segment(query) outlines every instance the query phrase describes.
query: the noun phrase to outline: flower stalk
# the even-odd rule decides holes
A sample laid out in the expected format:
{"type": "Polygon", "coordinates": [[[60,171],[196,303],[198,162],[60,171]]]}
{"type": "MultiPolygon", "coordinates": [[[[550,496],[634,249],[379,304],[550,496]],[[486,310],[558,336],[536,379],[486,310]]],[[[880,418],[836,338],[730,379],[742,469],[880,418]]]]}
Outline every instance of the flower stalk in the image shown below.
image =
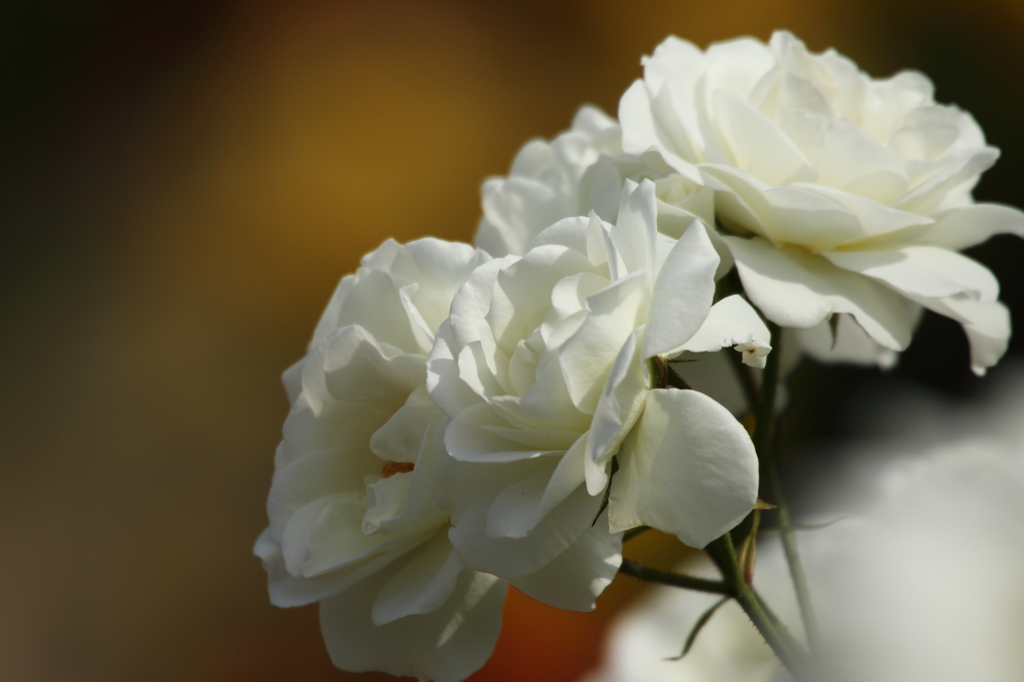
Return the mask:
{"type": "Polygon", "coordinates": [[[706,549],[723,575],[724,580],[710,580],[649,567],[629,559],[623,559],[618,572],[647,582],[719,595],[736,600],[783,664],[796,678],[803,656],[803,651],[781,622],[761,600],[751,586],[745,582],[729,533],[712,542],[706,549]]]}
{"type": "Polygon", "coordinates": [[[777,457],[777,446],[781,420],[775,416],[775,404],[779,382],[782,338],[780,326],[768,321],[768,326],[772,336],[773,350],[768,357],[761,384],[760,399],[755,407],[756,424],[753,436],[754,445],[761,463],[761,474],[766,479],[778,516],[778,523],[784,551],[794,587],[809,647],[813,653],[817,648],[819,636],[805,572],[797,548],[791,519],[781,483],[777,457]],[[775,444],[771,441],[774,426],[775,444]]]}
{"type": "Polygon", "coordinates": [[[731,596],[730,586],[725,582],[694,577],[653,568],[629,559],[623,558],[618,572],[645,581],[680,588],[726,596],[731,596]]]}
{"type": "Polygon", "coordinates": [[[706,551],[721,572],[728,589],[727,594],[735,599],[779,659],[795,678],[799,679],[798,673],[802,668],[801,662],[802,654],[800,647],[783,627],[767,611],[752,588],[744,579],[730,534],[726,533],[707,546],[706,551]]]}

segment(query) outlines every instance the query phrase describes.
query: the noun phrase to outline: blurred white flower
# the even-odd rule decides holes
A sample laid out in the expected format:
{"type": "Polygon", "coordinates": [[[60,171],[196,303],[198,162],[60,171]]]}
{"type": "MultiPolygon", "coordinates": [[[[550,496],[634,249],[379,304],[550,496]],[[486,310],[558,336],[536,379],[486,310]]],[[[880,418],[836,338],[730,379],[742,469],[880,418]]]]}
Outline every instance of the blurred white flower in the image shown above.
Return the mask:
{"type": "MultiPolygon", "coordinates": [[[[563,132],[550,142],[538,139],[528,142],[517,154],[508,177],[487,179],[482,188],[483,215],[476,236],[476,245],[494,256],[523,255],[540,232],[562,219],[587,215],[593,210],[603,221],[615,223],[625,181],[651,179],[656,185],[658,230],[673,238],[679,238],[695,216],[710,225],[714,223],[713,191],[676,173],[657,153],[625,155],[621,147],[621,133],[618,123],[593,106],[584,106],[578,112],[569,131],[563,132]]],[[[733,264],[728,250],[715,232],[711,236],[724,260],[718,270],[723,275],[733,264]]]]}
{"type": "MultiPolygon", "coordinates": [[[[827,527],[797,535],[823,637],[823,669],[817,678],[836,682],[964,682],[1005,682],[1024,678],[1024,587],[1020,580],[1024,548],[1024,431],[1019,412],[1024,396],[1024,373],[1018,371],[1015,384],[960,420],[933,411],[919,427],[918,442],[934,442],[936,422],[955,423],[956,436],[917,455],[891,462],[867,475],[853,493],[858,512],[827,527]]],[[[719,609],[699,635],[692,650],[680,661],[663,661],[678,654],[694,622],[717,597],[659,586],[638,607],[624,615],[612,630],[604,668],[587,678],[588,682],[778,682],[790,679],[734,601],[719,609]]],[[[776,543],[767,540],[759,549],[755,585],[783,620],[796,628],[800,618],[783,558],[776,543]]],[[[914,442],[905,440],[888,447],[903,454],[914,442]]],[[[711,566],[686,566],[687,572],[713,574],[711,566]]],[[[825,496],[849,496],[837,485],[825,496]]],[[[873,442],[870,449],[876,453],[885,445],[873,442]]]]}
{"type": "Polygon", "coordinates": [[[626,182],[615,226],[596,217],[564,219],[540,233],[523,257],[507,256],[480,267],[455,297],[449,319],[440,329],[428,366],[429,393],[452,420],[444,436],[450,455],[473,467],[443,479],[452,492],[443,505],[451,510],[454,529],[450,536],[463,561],[476,569],[511,577],[534,570],[587,529],[600,508],[613,457],[618,453],[619,469],[612,482],[608,519],[613,532],[645,523],[678,535],[686,543],[701,547],[742,519],[756,501],[757,463],[748,434],[725,408],[698,391],[652,388],[647,359],[688,351],[705,352],[735,346],[748,364],[761,365],[769,349],[767,329],[751,307],[736,295],[711,306],[718,258],[703,225],[695,220],[677,241],[657,233],[655,222],[655,185],[626,182]]]}
{"type": "MultiPolygon", "coordinates": [[[[276,469],[268,502],[269,526],[254,548],[269,574],[271,602],[279,606],[295,606],[320,601],[321,625],[330,656],[338,667],[351,671],[375,670],[444,682],[462,681],[489,658],[498,635],[507,581],[463,567],[448,538],[449,514],[434,502],[434,478],[449,459],[442,440],[446,419],[425,391],[426,363],[436,329],[447,316],[452,297],[476,267],[490,260],[488,255],[468,245],[425,239],[401,246],[390,240],[364,258],[357,274],[343,278],[316,329],[307,357],[284,375],[292,405],[275,461],[276,469]]],[[[523,590],[532,594],[531,581],[544,584],[549,574],[557,573],[575,608],[586,609],[614,575],[619,562],[619,540],[595,530],[536,574],[523,577],[523,590]]]]}
{"type": "MultiPolygon", "coordinates": [[[[812,328],[834,313],[850,313],[875,343],[897,352],[909,345],[919,305],[961,322],[971,344],[971,367],[980,375],[1004,354],[1010,330],[1007,310],[997,301],[999,284],[987,269],[956,251],[982,242],[998,232],[1024,233],[1024,214],[1004,206],[974,203],[970,192],[980,176],[998,157],[969,113],[934,103],[932,83],[923,75],[906,71],[886,80],[872,80],[836,51],[812,54],[788,32],[776,32],[768,45],[748,37],[713,45],[705,52],[676,37],[667,38],[644,63],[644,78],[635,82],[622,97],[619,110],[623,151],[636,156],[655,149],[678,174],[716,190],[715,211],[720,224],[735,236],[726,237],[748,296],[768,318],[784,327],[812,328]]],[[[858,357],[871,358],[871,351],[860,351],[858,357]]]]}
{"type": "Polygon", "coordinates": [[[522,255],[537,234],[562,218],[587,214],[590,207],[585,199],[581,200],[579,185],[584,172],[603,154],[621,155],[619,124],[595,107],[585,105],[577,112],[570,130],[562,133],[550,142],[538,139],[529,141],[517,154],[508,177],[486,179],[482,189],[483,213],[475,243],[493,256],[522,255]]]}

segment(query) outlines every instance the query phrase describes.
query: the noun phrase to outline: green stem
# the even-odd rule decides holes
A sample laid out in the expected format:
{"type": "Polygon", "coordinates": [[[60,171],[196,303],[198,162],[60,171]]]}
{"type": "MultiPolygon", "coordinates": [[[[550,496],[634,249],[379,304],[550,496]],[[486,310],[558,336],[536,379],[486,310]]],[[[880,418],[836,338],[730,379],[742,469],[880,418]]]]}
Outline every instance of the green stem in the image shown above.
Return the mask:
{"type": "Polygon", "coordinates": [[[754,594],[760,603],[762,608],[769,620],[786,640],[790,642],[791,648],[802,657],[806,656],[806,652],[783,622],[773,611],[755,588],[754,594]]]}
{"type": "Polygon", "coordinates": [[[759,399],[754,405],[754,410],[756,421],[753,442],[763,465],[771,455],[767,453],[769,443],[769,439],[774,418],[775,404],[779,379],[781,351],[781,329],[771,321],[767,323],[770,333],[773,346],[767,358],[759,393],[759,399]]]}
{"type": "Polygon", "coordinates": [[[646,581],[670,586],[723,595],[730,595],[729,587],[725,582],[705,579],[660,570],[643,565],[629,559],[624,558],[618,572],[646,581]]]}
{"type": "Polygon", "coordinates": [[[761,471],[768,484],[772,500],[777,508],[779,528],[784,551],[789,568],[809,645],[812,651],[816,650],[819,640],[817,624],[814,615],[805,572],[797,548],[791,520],[782,487],[777,458],[777,445],[781,421],[775,418],[775,403],[779,381],[781,352],[781,328],[769,321],[768,326],[771,333],[773,348],[768,357],[761,384],[760,399],[755,408],[756,422],[753,442],[761,463],[761,471]],[[775,448],[770,441],[773,425],[776,437],[775,448]]]}
{"type": "Polygon", "coordinates": [[[793,676],[798,679],[798,673],[801,668],[800,663],[801,653],[799,645],[791,638],[785,630],[778,628],[752,589],[743,579],[730,534],[726,533],[708,545],[706,550],[721,572],[729,590],[728,594],[736,600],[767,643],[793,676]]]}
{"type": "Polygon", "coordinates": [[[813,652],[818,649],[819,641],[819,632],[814,612],[805,571],[798,551],[793,526],[787,505],[783,497],[781,483],[774,463],[768,467],[773,475],[771,482],[777,506],[779,529],[784,551],[791,575],[809,646],[813,652]]]}

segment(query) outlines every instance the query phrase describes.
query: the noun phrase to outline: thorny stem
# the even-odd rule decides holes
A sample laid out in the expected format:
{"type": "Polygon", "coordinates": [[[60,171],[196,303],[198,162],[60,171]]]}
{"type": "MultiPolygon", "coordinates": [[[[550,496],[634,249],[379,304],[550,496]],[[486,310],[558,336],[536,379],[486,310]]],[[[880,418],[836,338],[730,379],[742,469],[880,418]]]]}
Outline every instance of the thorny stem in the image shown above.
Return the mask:
{"type": "Polygon", "coordinates": [[[730,536],[727,534],[710,544],[707,550],[727,580],[722,581],[712,580],[674,573],[646,566],[629,559],[623,559],[618,572],[648,582],[735,598],[786,667],[796,676],[798,662],[803,653],[800,647],[778,619],[760,600],[757,594],[743,580],[730,536]]]}
{"type": "Polygon", "coordinates": [[[778,627],[776,620],[769,615],[752,589],[744,580],[738,562],[730,534],[726,533],[708,545],[706,551],[722,573],[728,588],[728,594],[736,600],[762,636],[794,678],[799,679],[800,665],[802,654],[800,646],[795,642],[784,628],[778,627]]]}
{"type": "Polygon", "coordinates": [[[761,384],[760,399],[755,405],[756,422],[753,440],[761,465],[761,470],[767,481],[772,499],[777,508],[779,529],[809,645],[812,651],[816,650],[819,638],[805,572],[798,552],[788,507],[784,495],[778,470],[777,449],[781,421],[775,417],[775,402],[779,380],[779,368],[781,356],[781,329],[769,320],[768,325],[774,347],[768,357],[761,384]],[[775,443],[770,442],[774,425],[775,443]]]}
{"type": "Polygon", "coordinates": [[[806,655],[805,650],[797,642],[786,625],[782,621],[774,612],[766,601],[761,596],[755,588],[753,593],[760,603],[763,610],[770,621],[785,639],[791,643],[791,648],[802,657],[806,655]]]}
{"type": "Polygon", "coordinates": [[[778,385],[781,353],[781,329],[769,320],[768,325],[773,345],[772,351],[768,355],[765,368],[763,372],[759,399],[753,405],[756,421],[753,442],[758,455],[764,465],[772,460],[772,454],[768,453],[769,439],[774,419],[775,403],[778,385]]]}

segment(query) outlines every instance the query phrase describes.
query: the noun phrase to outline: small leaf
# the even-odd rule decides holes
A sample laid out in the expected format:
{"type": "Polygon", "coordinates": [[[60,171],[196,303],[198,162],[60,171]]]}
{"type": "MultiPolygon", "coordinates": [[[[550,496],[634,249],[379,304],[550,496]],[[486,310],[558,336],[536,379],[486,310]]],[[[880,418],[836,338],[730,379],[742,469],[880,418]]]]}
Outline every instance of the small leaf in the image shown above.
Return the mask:
{"type": "Polygon", "coordinates": [[[766,502],[760,499],[757,499],[754,505],[753,510],[767,510],[776,509],[777,506],[766,502]]]}
{"type": "Polygon", "coordinates": [[[727,596],[722,598],[705,611],[695,624],[689,635],[679,656],[662,659],[667,661],[669,660],[673,661],[682,659],[687,654],[694,644],[698,634],[709,621],[718,608],[731,598],[727,596]]]}

